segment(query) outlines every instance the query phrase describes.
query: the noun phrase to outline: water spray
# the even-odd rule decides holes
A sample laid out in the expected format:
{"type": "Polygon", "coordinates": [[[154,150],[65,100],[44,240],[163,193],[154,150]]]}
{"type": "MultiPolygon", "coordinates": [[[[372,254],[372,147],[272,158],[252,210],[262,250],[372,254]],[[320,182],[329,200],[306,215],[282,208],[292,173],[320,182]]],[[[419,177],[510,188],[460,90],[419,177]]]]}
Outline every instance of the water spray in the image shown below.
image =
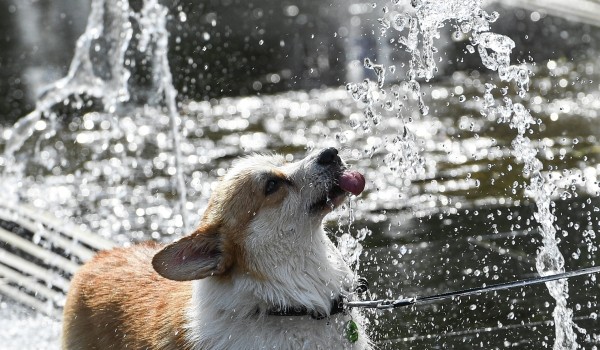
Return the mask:
{"type": "MultiPolygon", "coordinates": [[[[176,102],[177,91],[173,85],[168,56],[167,8],[155,0],[144,0],[142,8],[139,13],[132,10],[128,0],[93,0],[85,32],[77,39],[76,50],[67,75],[49,86],[39,98],[33,111],[14,124],[6,144],[3,156],[7,163],[3,174],[4,178],[18,179],[23,177],[22,172],[23,165],[18,164],[14,156],[36,131],[42,130],[47,138],[57,132],[50,125],[55,123],[56,115],[52,109],[73,97],[77,99],[83,95],[100,100],[104,111],[112,115],[118,114],[118,107],[132,99],[129,83],[131,75],[126,58],[127,52],[133,50],[151,55],[153,88],[157,91],[149,100],[165,109],[169,118],[175,171],[173,175],[173,181],[179,197],[178,203],[184,232],[190,232],[189,216],[186,209],[187,197],[187,189],[184,179],[184,168],[182,163],[180,128],[181,121],[176,102]],[[137,47],[132,47],[133,23],[137,23],[142,31],[137,47]],[[103,57],[98,51],[100,38],[109,43],[103,57]],[[112,21],[111,25],[104,24],[112,21]]],[[[17,186],[6,180],[0,186],[7,193],[17,201],[18,195],[12,193],[17,186]]]]}
{"type": "MultiPolygon", "coordinates": [[[[510,65],[510,55],[516,44],[509,37],[491,32],[491,24],[499,18],[498,12],[488,13],[481,8],[482,0],[454,1],[412,0],[410,6],[399,5],[400,0],[392,0],[398,11],[391,11],[387,6],[383,8],[384,17],[379,19],[382,34],[391,29],[395,30],[394,35],[401,34],[397,41],[398,45],[411,55],[405,86],[416,100],[421,114],[426,115],[430,112],[424,101],[419,80],[431,81],[437,71],[434,40],[440,37],[440,28],[450,22],[455,28],[454,37],[468,35],[470,40],[467,50],[471,53],[478,52],[482,63],[487,69],[497,72],[502,83],[515,82],[518,97],[525,98],[529,85],[530,71],[525,64],[510,65]]],[[[551,195],[554,189],[543,174],[544,167],[537,155],[538,151],[527,135],[537,122],[523,105],[505,95],[498,105],[492,93],[496,86],[488,82],[483,98],[482,115],[494,118],[500,123],[505,123],[518,132],[512,143],[512,155],[524,165],[523,176],[530,179],[526,189],[526,196],[536,202],[537,212],[533,215],[540,227],[542,245],[538,249],[535,266],[541,276],[561,276],[564,272],[564,258],[559,249],[555,224],[556,218],[552,210],[551,195]]],[[[377,84],[367,81],[357,84],[348,84],[347,88],[354,99],[365,103],[364,122],[354,125],[368,131],[379,124],[381,113],[375,108],[377,104],[389,111],[393,110],[394,97],[383,88],[385,68],[366,59],[363,67],[373,70],[377,76],[377,84]]],[[[567,307],[568,287],[566,278],[559,277],[546,281],[550,295],[557,301],[554,313],[556,334],[554,350],[578,348],[574,328],[578,328],[572,320],[572,310],[567,307]]],[[[412,178],[401,170],[419,158],[412,145],[401,138],[397,139],[398,146],[387,149],[386,165],[401,178],[412,178]],[[407,148],[414,152],[406,152],[407,148]]],[[[400,118],[404,106],[400,105],[396,112],[400,118]]],[[[404,124],[404,135],[410,133],[410,127],[404,124]]]]}

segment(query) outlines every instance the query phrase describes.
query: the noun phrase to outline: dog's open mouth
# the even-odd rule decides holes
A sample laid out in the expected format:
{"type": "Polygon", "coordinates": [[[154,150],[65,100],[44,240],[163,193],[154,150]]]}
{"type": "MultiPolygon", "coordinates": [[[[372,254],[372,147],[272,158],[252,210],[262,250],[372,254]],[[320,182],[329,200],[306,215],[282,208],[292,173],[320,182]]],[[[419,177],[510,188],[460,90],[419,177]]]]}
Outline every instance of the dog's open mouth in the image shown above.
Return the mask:
{"type": "Polygon", "coordinates": [[[318,212],[332,210],[341,204],[348,193],[355,195],[359,195],[364,190],[365,184],[365,178],[360,172],[346,170],[339,174],[339,175],[327,193],[322,198],[311,205],[311,212],[318,212]]]}

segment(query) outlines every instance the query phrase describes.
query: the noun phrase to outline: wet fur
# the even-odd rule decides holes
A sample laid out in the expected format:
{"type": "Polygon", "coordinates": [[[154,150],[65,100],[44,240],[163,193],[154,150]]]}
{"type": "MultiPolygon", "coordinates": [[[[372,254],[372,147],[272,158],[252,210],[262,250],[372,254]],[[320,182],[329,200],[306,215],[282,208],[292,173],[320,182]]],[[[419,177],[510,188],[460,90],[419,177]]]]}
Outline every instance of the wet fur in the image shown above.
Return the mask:
{"type": "Polygon", "coordinates": [[[361,325],[359,341],[353,344],[344,339],[344,324],[351,319],[360,324],[364,323],[363,317],[354,311],[351,315],[339,314],[318,321],[308,316],[273,316],[267,314],[268,309],[279,306],[303,306],[318,312],[328,312],[332,298],[341,292],[351,290],[354,276],[322,228],[322,219],[331,208],[315,211],[312,205],[320,200],[335,180],[335,171],[317,164],[315,154],[295,163],[285,163],[282,157],[259,155],[239,160],[215,188],[198,230],[168,246],[150,243],[102,252],[82,267],[73,279],[64,311],[63,349],[262,349],[367,349],[370,344],[361,325]],[[271,179],[281,179],[280,187],[273,193],[265,195],[265,183],[271,179]]]}

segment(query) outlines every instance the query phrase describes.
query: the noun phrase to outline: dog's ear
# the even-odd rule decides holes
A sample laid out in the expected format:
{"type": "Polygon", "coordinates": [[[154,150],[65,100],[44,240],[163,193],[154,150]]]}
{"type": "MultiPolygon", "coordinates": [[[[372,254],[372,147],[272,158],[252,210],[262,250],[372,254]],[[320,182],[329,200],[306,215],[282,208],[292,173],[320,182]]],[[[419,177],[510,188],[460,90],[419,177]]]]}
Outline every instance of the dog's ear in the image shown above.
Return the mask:
{"type": "Polygon", "coordinates": [[[207,230],[199,230],[189,236],[183,238],[167,246],[160,251],[153,257],[152,264],[155,270],[162,276],[168,279],[179,281],[186,281],[199,279],[223,274],[228,268],[222,247],[220,233],[207,230]]]}

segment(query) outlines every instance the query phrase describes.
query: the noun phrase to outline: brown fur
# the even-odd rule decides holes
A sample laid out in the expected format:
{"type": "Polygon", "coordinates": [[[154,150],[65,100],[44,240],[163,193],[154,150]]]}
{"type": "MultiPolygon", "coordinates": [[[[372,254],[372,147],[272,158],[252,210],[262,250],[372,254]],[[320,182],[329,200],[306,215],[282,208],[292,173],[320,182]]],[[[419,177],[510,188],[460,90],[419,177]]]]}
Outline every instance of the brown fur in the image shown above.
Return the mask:
{"type": "Polygon", "coordinates": [[[252,268],[245,255],[243,245],[248,226],[255,215],[264,208],[280,205],[290,189],[288,183],[284,184],[273,194],[265,197],[264,186],[270,177],[275,176],[285,178],[281,172],[274,170],[270,173],[257,174],[250,171],[240,173],[230,179],[220,182],[211,197],[200,227],[190,235],[165,247],[152,242],[100,253],[82,267],[73,279],[64,311],[63,349],[189,349],[185,336],[186,312],[191,299],[191,280],[211,276],[226,280],[238,273],[250,274],[257,279],[266,278],[263,272],[252,268]],[[214,258],[214,264],[203,265],[204,269],[198,269],[193,260],[194,254],[214,258]],[[174,268],[190,261],[187,268],[174,268]],[[170,279],[163,278],[166,274],[170,279]]]}
{"type": "Polygon", "coordinates": [[[185,311],[191,299],[191,282],[176,282],[161,277],[152,268],[151,259],[161,246],[154,243],[146,243],[126,249],[122,248],[99,253],[90,262],[83,266],[73,279],[64,312],[63,349],[161,349],[165,350],[190,349],[190,345],[185,343],[185,311]]]}
{"type": "MultiPolygon", "coordinates": [[[[251,172],[244,172],[228,182],[224,182],[212,195],[207,209],[201,222],[220,222],[220,231],[224,237],[222,238],[224,255],[227,260],[226,265],[236,272],[250,274],[259,279],[265,279],[263,272],[253,269],[245,257],[244,251],[241,247],[246,234],[246,230],[254,216],[262,209],[279,205],[285,198],[290,188],[284,184],[277,192],[269,196],[264,196],[264,186],[269,176],[257,176],[251,172]]],[[[269,174],[285,179],[285,175],[274,169],[269,174]]]]}
{"type": "Polygon", "coordinates": [[[281,178],[285,181],[283,173],[273,170],[268,173],[254,173],[250,171],[242,172],[233,177],[222,180],[211,196],[208,207],[204,214],[201,225],[195,232],[179,241],[168,246],[153,259],[153,266],[161,275],[174,280],[186,280],[199,279],[211,276],[227,279],[236,274],[248,274],[257,279],[264,279],[264,273],[254,269],[246,257],[243,247],[243,243],[246,237],[248,227],[256,214],[262,209],[279,205],[289,191],[288,185],[281,185],[278,191],[268,196],[264,195],[264,187],[267,181],[274,176],[281,178]],[[213,265],[205,264],[207,257],[213,258],[213,265]],[[194,263],[202,259],[203,265],[194,263]],[[175,265],[180,266],[176,269],[172,269],[175,265]]]}

